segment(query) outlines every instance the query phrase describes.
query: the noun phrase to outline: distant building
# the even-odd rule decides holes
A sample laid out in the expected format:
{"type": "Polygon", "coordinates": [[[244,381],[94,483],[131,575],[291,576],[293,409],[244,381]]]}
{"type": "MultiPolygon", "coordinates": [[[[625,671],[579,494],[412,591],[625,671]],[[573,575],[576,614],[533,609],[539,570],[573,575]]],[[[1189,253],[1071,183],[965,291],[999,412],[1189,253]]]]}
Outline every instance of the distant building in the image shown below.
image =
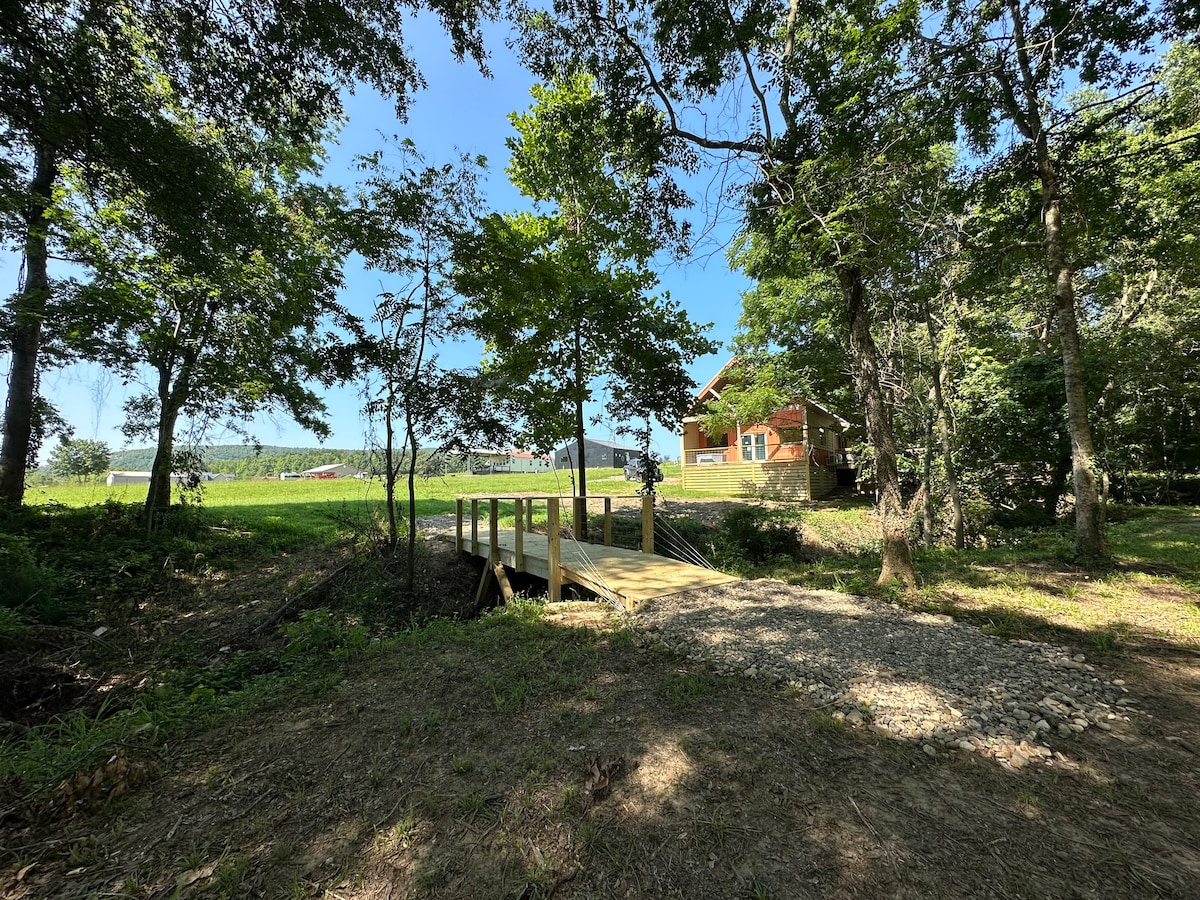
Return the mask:
{"type": "Polygon", "coordinates": [[[344,463],[336,463],[316,467],[306,470],[301,474],[307,478],[327,478],[360,477],[364,474],[360,468],[344,463]]]}
{"type": "MultiPolygon", "coordinates": [[[[148,484],[151,479],[151,471],[118,471],[114,470],[109,473],[106,479],[106,484],[110,486],[121,484],[148,484]]],[[[225,473],[217,473],[203,472],[198,475],[201,482],[227,481],[234,481],[236,476],[225,473]]],[[[179,473],[172,473],[170,477],[171,483],[177,484],[189,477],[179,473]]]]}
{"type": "Polygon", "coordinates": [[[552,459],[548,456],[535,454],[531,452],[517,449],[505,450],[494,450],[475,448],[462,453],[466,460],[466,471],[472,474],[497,474],[551,472],[554,467],[552,459]]]}
{"type": "MultiPolygon", "coordinates": [[[[584,455],[585,468],[623,468],[630,460],[640,458],[642,454],[641,449],[619,445],[614,442],[584,438],[584,455]]],[[[555,464],[557,468],[575,468],[577,464],[577,442],[573,442],[556,451],[555,464]]]]}

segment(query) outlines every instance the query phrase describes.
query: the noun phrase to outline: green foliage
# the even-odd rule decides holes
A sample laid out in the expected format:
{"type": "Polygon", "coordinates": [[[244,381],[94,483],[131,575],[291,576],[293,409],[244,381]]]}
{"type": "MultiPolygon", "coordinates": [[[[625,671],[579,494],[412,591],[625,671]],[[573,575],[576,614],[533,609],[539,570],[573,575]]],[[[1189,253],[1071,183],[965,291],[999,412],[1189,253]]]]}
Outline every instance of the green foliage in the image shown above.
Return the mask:
{"type": "Polygon", "coordinates": [[[12,636],[19,616],[44,624],[58,624],[66,620],[74,610],[63,595],[65,584],[60,574],[51,568],[28,537],[0,531],[0,570],[5,574],[0,580],[0,607],[7,615],[6,635],[12,636]]]}
{"type": "Polygon", "coordinates": [[[90,476],[101,475],[109,469],[111,454],[108,445],[102,441],[84,440],[74,440],[63,438],[51,453],[48,464],[52,475],[58,478],[74,478],[81,481],[90,476]]]}
{"type": "Polygon", "coordinates": [[[686,410],[694,383],[685,369],[692,360],[715,349],[678,303],[648,295],[658,281],[647,266],[655,251],[686,237],[674,222],[673,211],[687,202],[670,177],[656,114],[644,105],[617,110],[607,106],[592,77],[578,75],[533,88],[533,109],[510,117],[519,134],[508,141],[513,157],[507,172],[514,184],[544,212],[483,217],[475,234],[459,242],[454,284],[467,298],[465,325],[486,344],[485,372],[502,384],[510,415],[523,424],[523,442],[532,449],[546,453],[568,438],[584,439],[583,404],[590,399],[597,380],[603,379],[609,395],[606,410],[616,421],[655,419],[672,428],[686,410]]]}
{"type": "Polygon", "coordinates": [[[336,618],[330,610],[323,608],[303,610],[298,621],[285,624],[280,629],[287,641],[280,655],[281,662],[287,663],[306,657],[318,651],[324,651],[337,658],[350,659],[361,656],[370,643],[370,630],[362,624],[348,624],[336,618]]]}
{"type": "Polygon", "coordinates": [[[795,519],[785,513],[754,506],[743,506],[731,511],[724,516],[722,522],[723,536],[726,542],[725,555],[731,554],[736,558],[759,564],[782,558],[800,560],[806,556],[795,519]]]}

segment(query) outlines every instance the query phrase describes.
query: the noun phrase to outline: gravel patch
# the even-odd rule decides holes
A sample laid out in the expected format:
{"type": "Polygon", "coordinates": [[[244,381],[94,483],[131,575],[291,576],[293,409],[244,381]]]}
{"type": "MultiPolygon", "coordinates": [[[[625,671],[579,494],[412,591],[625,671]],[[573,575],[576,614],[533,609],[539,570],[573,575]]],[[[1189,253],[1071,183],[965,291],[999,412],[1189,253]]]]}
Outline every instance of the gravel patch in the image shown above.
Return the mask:
{"type": "Polygon", "coordinates": [[[713,665],[717,671],[786,685],[849,725],[916,742],[931,756],[959,751],[980,753],[1015,769],[1035,763],[1071,764],[1055,746],[1093,727],[1108,731],[1128,721],[1136,705],[1120,678],[1111,678],[1062,646],[1025,640],[1011,641],[992,636],[948,616],[907,612],[895,604],[834,592],[809,590],[761,579],[646,602],[635,615],[655,639],[687,656],[713,665]]]}

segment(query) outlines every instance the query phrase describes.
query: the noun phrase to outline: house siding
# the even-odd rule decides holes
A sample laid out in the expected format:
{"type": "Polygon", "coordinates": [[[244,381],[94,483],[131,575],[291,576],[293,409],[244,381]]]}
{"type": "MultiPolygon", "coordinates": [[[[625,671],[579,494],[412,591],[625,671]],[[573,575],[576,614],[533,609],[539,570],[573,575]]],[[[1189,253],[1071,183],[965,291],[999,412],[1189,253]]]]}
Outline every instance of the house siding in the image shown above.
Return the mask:
{"type": "Polygon", "coordinates": [[[796,462],[764,462],[709,466],[687,466],[682,470],[683,488],[729,494],[761,494],[786,497],[794,499],[815,499],[832,490],[835,482],[834,472],[796,462]],[[809,472],[813,477],[812,497],[809,496],[809,472]]]}

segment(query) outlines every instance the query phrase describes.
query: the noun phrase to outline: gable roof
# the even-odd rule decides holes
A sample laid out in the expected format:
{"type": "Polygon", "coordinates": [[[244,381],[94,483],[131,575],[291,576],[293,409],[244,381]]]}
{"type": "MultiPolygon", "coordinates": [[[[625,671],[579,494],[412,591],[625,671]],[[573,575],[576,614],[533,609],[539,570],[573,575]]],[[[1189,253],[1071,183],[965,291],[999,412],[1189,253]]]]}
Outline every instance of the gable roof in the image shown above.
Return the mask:
{"type": "MultiPolygon", "coordinates": [[[[735,356],[730,358],[720,369],[697,393],[689,414],[683,421],[695,421],[699,416],[702,405],[708,398],[705,394],[711,394],[713,399],[719,399],[721,393],[717,388],[728,381],[726,373],[739,362],[739,358],[735,356]]],[[[813,400],[805,398],[802,402],[833,418],[844,428],[855,427],[853,423],[813,400]]],[[[793,405],[785,408],[794,408],[793,405]]]]}

